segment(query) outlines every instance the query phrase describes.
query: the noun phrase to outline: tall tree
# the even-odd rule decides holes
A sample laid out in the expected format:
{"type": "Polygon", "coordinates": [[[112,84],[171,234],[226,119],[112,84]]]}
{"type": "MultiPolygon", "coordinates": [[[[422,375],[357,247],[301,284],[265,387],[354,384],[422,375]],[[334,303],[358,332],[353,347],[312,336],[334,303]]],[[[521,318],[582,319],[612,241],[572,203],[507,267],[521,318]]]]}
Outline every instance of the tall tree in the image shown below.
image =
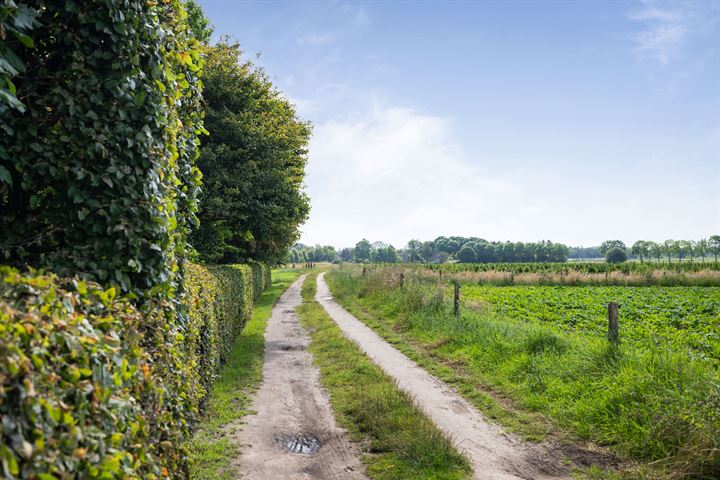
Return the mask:
{"type": "Polygon", "coordinates": [[[362,263],[370,262],[372,258],[373,254],[373,248],[371,244],[367,239],[363,239],[357,243],[354,249],[353,255],[353,259],[355,262],[362,263]]]}
{"type": "Polygon", "coordinates": [[[641,262],[643,262],[644,257],[646,253],[647,242],[642,240],[638,240],[633,244],[631,249],[631,253],[639,257],[641,262]]]}
{"type": "Polygon", "coordinates": [[[697,241],[696,247],[696,251],[697,255],[701,257],[704,261],[709,250],[709,244],[707,239],[699,239],[701,240],[697,241]]]}
{"type": "Polygon", "coordinates": [[[424,260],[421,254],[422,243],[418,240],[413,239],[408,242],[406,249],[407,261],[410,262],[423,262],[424,260]]]}
{"type": "Polygon", "coordinates": [[[675,242],[675,247],[674,249],[678,257],[679,261],[682,261],[683,259],[690,250],[691,247],[689,242],[685,240],[679,240],[675,242]]]}
{"type": "Polygon", "coordinates": [[[214,28],[204,13],[201,6],[194,0],[187,0],[184,2],[187,13],[187,23],[192,33],[198,41],[206,44],[210,41],[214,28]]]}
{"type": "Polygon", "coordinates": [[[466,243],[468,244],[463,245],[457,254],[457,260],[464,263],[474,263],[477,259],[477,255],[475,251],[472,247],[470,243],[466,243]]]}
{"type": "Polygon", "coordinates": [[[648,247],[649,255],[657,260],[658,264],[660,262],[663,255],[664,249],[663,245],[653,241],[647,241],[648,247]]]}
{"type": "Polygon", "coordinates": [[[713,235],[709,237],[708,241],[709,249],[713,253],[714,259],[716,263],[720,254],[720,235],[713,235]]]}
{"type": "Polygon", "coordinates": [[[604,255],[612,248],[619,248],[623,250],[627,250],[626,244],[620,240],[607,240],[601,243],[600,252],[604,255]]]}
{"type": "Polygon", "coordinates": [[[213,47],[207,47],[204,79],[206,107],[205,126],[209,134],[203,141],[198,165],[204,176],[199,215],[200,225],[190,239],[203,260],[210,263],[232,263],[250,260],[277,262],[282,260],[299,235],[299,225],[305,221],[309,212],[309,201],[303,189],[307,150],[311,129],[310,124],[299,119],[292,104],[281,95],[263,71],[248,61],[242,61],[240,47],[223,40],[213,47]]]}
{"type": "Polygon", "coordinates": [[[667,257],[669,263],[671,263],[672,256],[676,253],[677,245],[677,241],[670,239],[663,242],[663,252],[667,257]]]}

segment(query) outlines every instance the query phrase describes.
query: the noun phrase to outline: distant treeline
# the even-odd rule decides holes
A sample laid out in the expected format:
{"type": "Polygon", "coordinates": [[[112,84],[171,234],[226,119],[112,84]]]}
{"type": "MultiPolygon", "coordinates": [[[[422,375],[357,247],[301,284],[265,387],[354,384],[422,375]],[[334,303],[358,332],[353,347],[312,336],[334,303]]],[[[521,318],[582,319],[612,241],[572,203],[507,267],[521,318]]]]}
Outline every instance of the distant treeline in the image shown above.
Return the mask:
{"type": "Polygon", "coordinates": [[[505,242],[489,241],[476,237],[441,236],[431,241],[410,240],[404,249],[397,249],[393,246],[382,242],[371,242],[365,239],[358,242],[355,246],[338,250],[332,246],[308,246],[299,243],[289,251],[286,262],[299,263],[307,261],[318,262],[396,263],[400,262],[423,263],[445,263],[450,262],[473,263],[561,263],[573,259],[604,259],[608,254],[621,252],[619,262],[631,257],[643,261],[656,260],[679,261],[712,258],[716,260],[720,253],[720,234],[696,241],[670,240],[659,242],[638,240],[629,248],[621,240],[607,240],[598,246],[586,247],[570,247],[563,244],[545,240],[537,242],[505,242]]]}

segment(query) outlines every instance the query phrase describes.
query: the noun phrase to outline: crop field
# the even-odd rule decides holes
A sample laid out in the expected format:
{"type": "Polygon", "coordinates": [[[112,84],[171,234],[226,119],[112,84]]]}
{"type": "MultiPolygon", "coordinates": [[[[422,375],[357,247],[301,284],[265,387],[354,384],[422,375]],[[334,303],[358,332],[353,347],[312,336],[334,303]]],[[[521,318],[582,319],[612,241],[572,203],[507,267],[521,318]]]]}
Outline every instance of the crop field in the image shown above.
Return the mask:
{"type": "MultiPolygon", "coordinates": [[[[550,275],[526,278],[528,284],[478,282],[478,272],[462,270],[460,265],[424,266],[340,267],[326,276],[336,299],[383,335],[463,393],[473,404],[510,429],[537,440],[545,437],[548,427],[532,415],[539,414],[561,430],[607,447],[621,459],[650,470],[630,478],[719,478],[720,470],[720,328],[720,288],[712,286],[549,285],[530,281],[539,278],[545,283],[558,279],[550,275]],[[607,339],[607,303],[619,303],[620,343],[614,346],[607,339]],[[453,313],[453,279],[460,283],[460,309],[457,318],[453,313]],[[503,407],[508,400],[514,408],[503,407]]],[[[484,273],[491,276],[513,265],[504,264],[484,273]]],[[[683,281],[671,273],[660,271],[660,275],[683,281]]]]}
{"type": "Polygon", "coordinates": [[[698,356],[720,361],[720,287],[688,287],[556,286],[508,286],[504,287],[469,285],[463,285],[462,296],[470,304],[491,306],[500,316],[546,324],[564,331],[572,331],[600,337],[607,331],[607,303],[613,301],[620,305],[620,318],[621,338],[634,341],[649,341],[660,347],[668,346],[677,350],[689,349],[698,356]]]}

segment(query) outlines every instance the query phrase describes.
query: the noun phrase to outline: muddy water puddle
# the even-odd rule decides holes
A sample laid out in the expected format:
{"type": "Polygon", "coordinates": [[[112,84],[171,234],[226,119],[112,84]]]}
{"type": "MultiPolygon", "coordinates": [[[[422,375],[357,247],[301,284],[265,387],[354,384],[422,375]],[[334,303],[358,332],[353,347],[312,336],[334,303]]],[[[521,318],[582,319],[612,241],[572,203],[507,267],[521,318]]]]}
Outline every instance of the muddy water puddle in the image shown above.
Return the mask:
{"type": "Polygon", "coordinates": [[[314,455],[321,449],[322,445],[319,439],[312,435],[307,433],[289,435],[285,434],[275,435],[273,439],[275,443],[279,445],[283,450],[289,453],[294,454],[314,455]]]}

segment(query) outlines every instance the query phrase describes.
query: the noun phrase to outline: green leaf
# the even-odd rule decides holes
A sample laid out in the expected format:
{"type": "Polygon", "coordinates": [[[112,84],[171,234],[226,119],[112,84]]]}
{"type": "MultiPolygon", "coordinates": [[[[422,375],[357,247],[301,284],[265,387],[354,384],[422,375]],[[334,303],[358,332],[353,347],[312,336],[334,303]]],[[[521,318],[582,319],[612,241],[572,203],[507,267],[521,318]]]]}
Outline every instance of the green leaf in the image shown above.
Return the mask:
{"type": "Polygon", "coordinates": [[[12,177],[9,171],[6,167],[0,165],[0,181],[2,181],[11,186],[13,185],[12,177]]]}
{"type": "Polygon", "coordinates": [[[14,31],[13,33],[18,40],[23,43],[26,47],[30,48],[34,48],[35,45],[33,39],[29,36],[25,34],[18,31],[14,31]]]}
{"type": "Polygon", "coordinates": [[[4,102],[10,107],[18,110],[21,112],[26,112],[25,105],[16,98],[8,89],[0,88],[0,103],[4,102]]]}
{"type": "Polygon", "coordinates": [[[146,95],[147,97],[147,92],[143,91],[141,91],[134,96],[134,102],[136,106],[141,106],[145,103],[146,95]]]}

